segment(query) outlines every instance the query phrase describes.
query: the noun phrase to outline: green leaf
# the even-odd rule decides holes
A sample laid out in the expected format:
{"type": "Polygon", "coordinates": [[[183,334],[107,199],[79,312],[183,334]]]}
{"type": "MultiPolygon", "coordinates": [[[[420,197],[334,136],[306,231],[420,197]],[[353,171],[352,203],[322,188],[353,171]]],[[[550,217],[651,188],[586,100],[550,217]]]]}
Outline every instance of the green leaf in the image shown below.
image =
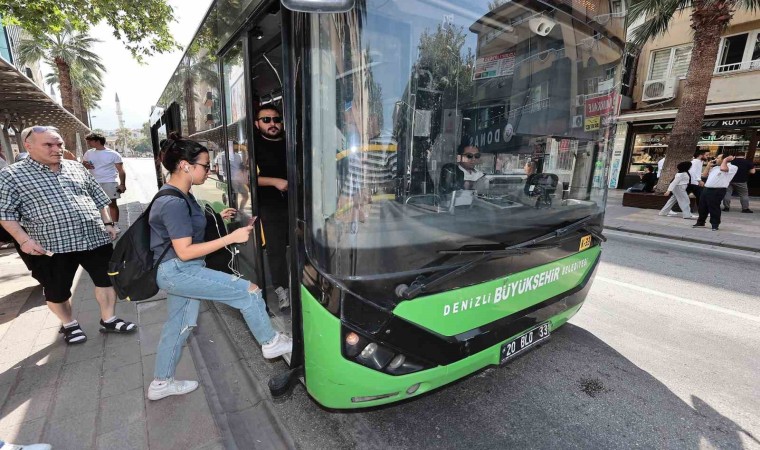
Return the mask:
{"type": "Polygon", "coordinates": [[[21,26],[32,36],[39,38],[48,34],[57,34],[67,28],[82,32],[104,20],[113,28],[115,37],[120,40],[138,61],[149,55],[168,52],[180,48],[169,31],[168,25],[175,20],[173,10],[164,0],[0,0],[0,7],[3,23],[21,26]]]}

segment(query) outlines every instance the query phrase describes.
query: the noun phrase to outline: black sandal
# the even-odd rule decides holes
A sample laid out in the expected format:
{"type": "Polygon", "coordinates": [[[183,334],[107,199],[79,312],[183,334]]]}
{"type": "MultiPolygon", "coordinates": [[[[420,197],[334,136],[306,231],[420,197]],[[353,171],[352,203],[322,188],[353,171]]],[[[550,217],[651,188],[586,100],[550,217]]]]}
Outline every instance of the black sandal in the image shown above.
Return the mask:
{"type": "Polygon", "coordinates": [[[84,343],[87,339],[87,337],[84,333],[79,324],[69,327],[63,327],[62,325],[58,333],[63,334],[64,339],[67,344],[71,345],[84,343]]]}
{"type": "Polygon", "coordinates": [[[109,323],[105,323],[102,319],[100,322],[101,327],[99,331],[102,333],[130,333],[135,331],[137,327],[134,323],[125,321],[117,318],[113,321],[109,323]]]}

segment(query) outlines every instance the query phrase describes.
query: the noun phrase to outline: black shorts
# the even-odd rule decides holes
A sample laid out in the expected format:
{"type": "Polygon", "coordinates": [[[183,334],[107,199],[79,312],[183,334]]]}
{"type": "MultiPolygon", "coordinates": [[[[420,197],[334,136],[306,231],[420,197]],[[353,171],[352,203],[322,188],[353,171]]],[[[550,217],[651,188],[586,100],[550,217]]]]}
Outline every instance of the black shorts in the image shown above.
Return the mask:
{"type": "Polygon", "coordinates": [[[62,253],[57,253],[52,256],[34,256],[19,252],[23,261],[32,273],[32,275],[43,287],[46,300],[52,303],[63,303],[71,297],[71,289],[76,272],[80,265],[86,270],[97,287],[112,287],[111,281],[107,273],[107,267],[113,252],[113,247],[111,243],[86,251],[62,253]]]}

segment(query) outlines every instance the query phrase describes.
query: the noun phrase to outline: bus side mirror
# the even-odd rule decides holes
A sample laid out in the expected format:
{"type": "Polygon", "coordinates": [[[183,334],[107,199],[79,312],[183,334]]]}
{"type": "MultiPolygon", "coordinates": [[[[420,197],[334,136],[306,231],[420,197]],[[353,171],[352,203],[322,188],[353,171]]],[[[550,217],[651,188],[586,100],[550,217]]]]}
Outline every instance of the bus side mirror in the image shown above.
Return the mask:
{"type": "Polygon", "coordinates": [[[350,11],[354,6],[356,0],[281,0],[282,5],[286,8],[293,11],[309,13],[340,13],[350,11]]]}

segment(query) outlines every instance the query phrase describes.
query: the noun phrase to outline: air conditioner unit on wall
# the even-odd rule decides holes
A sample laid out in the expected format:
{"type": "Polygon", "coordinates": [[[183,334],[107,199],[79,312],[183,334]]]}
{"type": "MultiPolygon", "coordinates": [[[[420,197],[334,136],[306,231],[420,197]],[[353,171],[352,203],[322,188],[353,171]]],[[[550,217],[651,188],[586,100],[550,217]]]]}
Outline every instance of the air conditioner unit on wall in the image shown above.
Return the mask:
{"type": "Polygon", "coordinates": [[[575,106],[578,107],[583,107],[585,104],[585,95],[581,94],[575,96],[575,106]]]}
{"type": "Polygon", "coordinates": [[[583,115],[577,115],[572,117],[571,122],[571,128],[580,128],[584,126],[583,115]]]}
{"type": "Polygon", "coordinates": [[[648,102],[660,100],[671,99],[676,96],[677,81],[676,77],[659,80],[650,80],[645,82],[642,95],[642,101],[648,102]]]}

